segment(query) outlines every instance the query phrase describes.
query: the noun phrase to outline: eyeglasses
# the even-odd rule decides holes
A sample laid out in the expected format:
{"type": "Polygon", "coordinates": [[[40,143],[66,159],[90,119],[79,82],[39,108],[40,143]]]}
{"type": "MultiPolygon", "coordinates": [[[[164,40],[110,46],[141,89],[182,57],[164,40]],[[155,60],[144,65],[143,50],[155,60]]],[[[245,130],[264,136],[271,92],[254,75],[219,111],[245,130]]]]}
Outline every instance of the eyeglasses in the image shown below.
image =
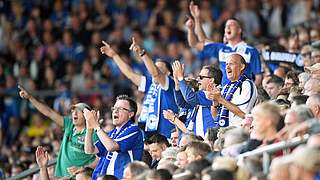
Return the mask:
{"type": "Polygon", "coordinates": [[[201,80],[205,78],[211,78],[213,77],[199,75],[198,78],[201,80]]]}
{"type": "Polygon", "coordinates": [[[126,108],[120,107],[112,107],[111,110],[114,111],[118,112],[119,111],[126,111],[131,112],[131,110],[126,108]]]}

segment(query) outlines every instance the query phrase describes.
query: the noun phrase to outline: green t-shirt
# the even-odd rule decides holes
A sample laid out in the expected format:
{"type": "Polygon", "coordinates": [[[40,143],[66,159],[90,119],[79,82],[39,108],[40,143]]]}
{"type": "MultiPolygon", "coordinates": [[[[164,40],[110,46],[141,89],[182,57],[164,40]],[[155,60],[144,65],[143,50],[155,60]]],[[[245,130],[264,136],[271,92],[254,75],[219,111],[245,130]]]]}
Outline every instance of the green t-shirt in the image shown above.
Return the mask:
{"type": "MultiPolygon", "coordinates": [[[[67,168],[74,166],[77,167],[82,167],[91,163],[95,160],[95,155],[86,154],[84,150],[84,146],[85,140],[86,129],[84,129],[80,132],[79,133],[75,133],[74,126],[71,117],[64,117],[64,133],[63,138],[60,149],[55,169],[55,176],[60,177],[69,176],[71,175],[67,172],[67,168]]],[[[98,139],[97,138],[96,134],[93,134],[93,138],[94,142],[98,139]]]]}

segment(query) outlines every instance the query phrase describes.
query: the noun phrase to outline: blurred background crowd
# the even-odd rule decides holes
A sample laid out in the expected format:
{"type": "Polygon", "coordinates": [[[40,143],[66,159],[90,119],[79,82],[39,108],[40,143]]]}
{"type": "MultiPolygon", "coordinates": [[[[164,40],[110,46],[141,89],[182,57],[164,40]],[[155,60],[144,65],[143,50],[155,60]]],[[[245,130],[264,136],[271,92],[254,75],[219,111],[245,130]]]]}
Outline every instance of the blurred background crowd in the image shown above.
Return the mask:
{"type": "MultiPolygon", "coordinates": [[[[140,104],[144,97],[121,72],[111,59],[101,55],[99,51],[102,39],[107,41],[136,72],[145,75],[149,74],[142,62],[136,60],[129,50],[132,35],[149,53],[153,59],[161,58],[171,63],[175,60],[179,60],[185,64],[185,75],[196,77],[203,65],[218,63],[216,59],[206,59],[196,50],[188,46],[185,22],[189,13],[189,0],[38,0],[6,0],[0,2],[0,157],[1,178],[13,176],[35,165],[34,150],[39,145],[45,146],[53,159],[58,152],[62,134],[61,129],[44,117],[27,101],[22,100],[19,96],[18,83],[58,112],[65,115],[70,113],[69,106],[80,101],[86,102],[103,114],[104,120],[103,125],[107,131],[113,128],[110,109],[115,97],[120,94],[127,94],[135,97],[140,104]]],[[[291,96],[299,96],[296,101],[300,104],[305,104],[308,97],[320,93],[320,77],[316,71],[320,69],[319,64],[313,72],[304,72],[304,67],[310,67],[320,62],[320,23],[320,0],[314,0],[204,0],[194,1],[201,8],[201,20],[205,34],[213,41],[223,42],[224,23],[228,18],[236,17],[242,22],[243,30],[243,36],[247,43],[258,48],[262,58],[265,52],[285,52],[295,55],[295,59],[289,62],[271,61],[273,59],[261,58],[263,69],[263,80],[260,88],[266,90],[270,99],[278,99],[281,108],[288,109],[293,101],[291,96]],[[313,81],[306,88],[305,84],[311,76],[313,81]],[[267,82],[275,84],[267,88],[267,82]]]]}

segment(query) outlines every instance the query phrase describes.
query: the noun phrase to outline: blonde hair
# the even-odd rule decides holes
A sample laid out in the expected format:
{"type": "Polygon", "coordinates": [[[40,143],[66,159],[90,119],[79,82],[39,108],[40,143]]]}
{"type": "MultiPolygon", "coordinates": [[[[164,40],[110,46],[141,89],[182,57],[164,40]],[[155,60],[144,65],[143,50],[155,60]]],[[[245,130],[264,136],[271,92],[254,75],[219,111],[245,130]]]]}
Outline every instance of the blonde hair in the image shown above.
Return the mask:
{"type": "Polygon", "coordinates": [[[279,107],[271,103],[267,102],[265,102],[260,104],[259,104],[252,109],[252,114],[261,113],[261,112],[265,115],[271,118],[267,118],[270,119],[272,121],[272,125],[275,127],[276,127],[281,117],[279,107]]]}

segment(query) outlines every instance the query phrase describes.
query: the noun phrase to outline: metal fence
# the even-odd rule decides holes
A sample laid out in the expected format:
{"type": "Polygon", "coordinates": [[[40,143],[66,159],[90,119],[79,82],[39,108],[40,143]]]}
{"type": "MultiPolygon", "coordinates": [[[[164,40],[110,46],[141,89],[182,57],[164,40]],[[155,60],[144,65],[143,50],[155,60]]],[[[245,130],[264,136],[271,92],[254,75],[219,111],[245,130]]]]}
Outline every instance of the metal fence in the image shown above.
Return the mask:
{"type": "Polygon", "coordinates": [[[263,166],[263,173],[266,174],[269,172],[270,162],[271,164],[271,158],[272,154],[280,150],[285,150],[294,147],[298,146],[298,145],[306,143],[309,137],[309,135],[307,134],[302,137],[296,137],[286,141],[283,141],[269,145],[262,147],[259,148],[252,151],[247,152],[239,155],[238,158],[238,159],[242,159],[246,157],[253,156],[261,156],[262,154],[263,166]]]}
{"type": "MultiPolygon", "coordinates": [[[[273,153],[279,151],[279,150],[283,150],[298,146],[298,145],[306,143],[309,137],[309,135],[305,135],[302,137],[296,137],[286,141],[283,141],[269,145],[241,154],[236,157],[240,160],[246,157],[255,156],[262,156],[263,160],[263,171],[266,175],[269,171],[269,168],[271,160],[271,157],[273,153]]],[[[26,170],[22,172],[16,176],[10,178],[7,180],[19,180],[39,172],[39,167],[34,167],[34,168],[26,170]]],[[[51,166],[56,164],[56,159],[54,159],[49,161],[48,166],[51,166]]]]}

